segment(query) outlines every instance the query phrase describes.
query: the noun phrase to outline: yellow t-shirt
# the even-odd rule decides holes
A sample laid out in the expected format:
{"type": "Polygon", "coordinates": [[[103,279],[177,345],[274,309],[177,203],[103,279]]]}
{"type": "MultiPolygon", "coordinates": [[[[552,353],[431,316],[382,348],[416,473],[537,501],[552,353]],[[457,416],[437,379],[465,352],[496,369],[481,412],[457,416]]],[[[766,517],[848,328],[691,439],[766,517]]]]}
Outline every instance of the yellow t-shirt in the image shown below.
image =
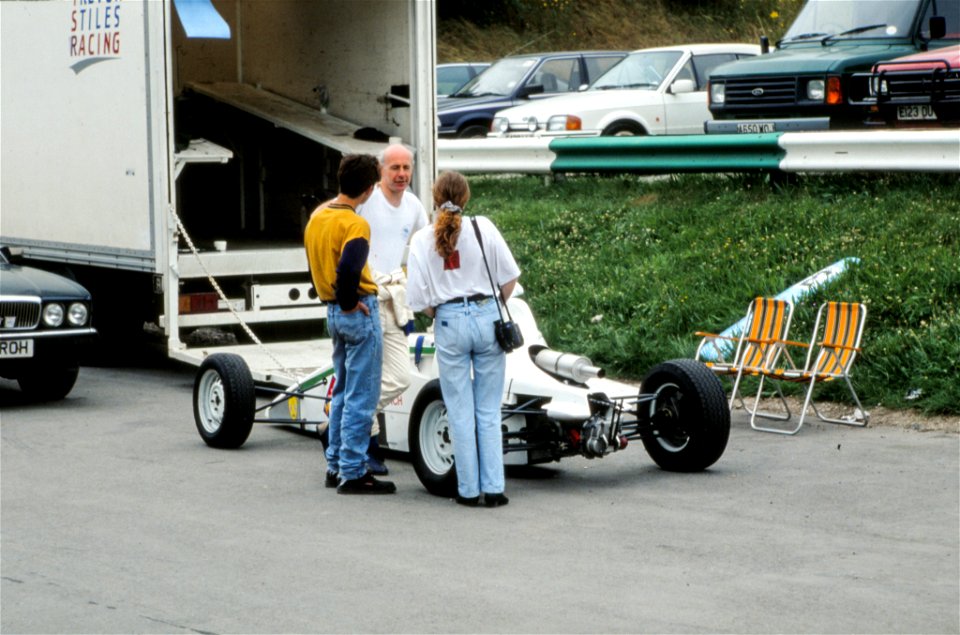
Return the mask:
{"type": "Polygon", "coordinates": [[[304,241],[312,281],[322,301],[336,301],[346,310],[354,309],[357,297],[377,293],[377,288],[366,261],[369,250],[370,230],[369,223],[349,207],[332,204],[312,214],[305,230],[304,241]],[[356,289],[341,289],[338,294],[338,279],[342,285],[346,281],[356,289]]]}

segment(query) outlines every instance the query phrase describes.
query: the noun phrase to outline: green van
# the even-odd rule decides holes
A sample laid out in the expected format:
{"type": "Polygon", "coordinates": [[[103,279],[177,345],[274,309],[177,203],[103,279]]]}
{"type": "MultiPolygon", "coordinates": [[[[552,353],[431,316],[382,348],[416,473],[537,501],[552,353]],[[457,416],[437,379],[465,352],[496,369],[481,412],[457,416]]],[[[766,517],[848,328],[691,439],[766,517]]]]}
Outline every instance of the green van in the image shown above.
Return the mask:
{"type": "Polygon", "coordinates": [[[757,133],[806,130],[847,129],[863,127],[868,115],[864,100],[868,93],[868,74],[875,63],[903,56],[912,52],[956,44],[960,41],[960,0],[809,0],[774,50],[756,57],[743,59],[716,67],[710,78],[709,107],[714,119],[704,123],[707,133],[757,133]]]}

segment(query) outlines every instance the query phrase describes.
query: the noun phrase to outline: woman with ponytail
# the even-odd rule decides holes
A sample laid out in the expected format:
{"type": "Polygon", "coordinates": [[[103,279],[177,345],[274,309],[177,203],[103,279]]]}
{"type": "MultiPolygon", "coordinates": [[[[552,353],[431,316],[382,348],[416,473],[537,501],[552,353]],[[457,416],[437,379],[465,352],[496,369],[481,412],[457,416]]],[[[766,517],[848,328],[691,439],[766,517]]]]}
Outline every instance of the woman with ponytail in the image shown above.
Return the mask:
{"type": "Polygon", "coordinates": [[[458,487],[457,503],[477,507],[482,493],[485,507],[506,505],[500,411],[506,365],[505,354],[495,338],[494,323],[500,317],[484,262],[485,253],[493,279],[501,288],[504,301],[511,295],[520,272],[512,253],[494,224],[488,218],[463,219],[463,211],[470,197],[469,185],[463,175],[456,172],[443,172],[436,181],[432,192],[436,214],[434,224],[418,231],[411,240],[408,262],[407,301],[412,308],[434,318],[434,330],[441,389],[452,431],[458,487]],[[474,219],[482,239],[482,247],[472,227],[468,226],[474,219]]]}

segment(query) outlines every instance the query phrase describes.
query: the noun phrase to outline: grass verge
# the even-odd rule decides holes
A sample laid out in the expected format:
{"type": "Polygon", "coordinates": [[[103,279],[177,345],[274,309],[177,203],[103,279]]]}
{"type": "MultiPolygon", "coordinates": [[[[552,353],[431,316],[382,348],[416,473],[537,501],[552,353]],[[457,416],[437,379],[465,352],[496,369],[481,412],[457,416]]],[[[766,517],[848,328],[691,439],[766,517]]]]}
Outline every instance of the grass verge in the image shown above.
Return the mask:
{"type": "MultiPolygon", "coordinates": [[[[862,352],[852,374],[864,407],[915,408],[927,414],[960,414],[960,182],[955,176],[911,175],[807,176],[792,185],[774,186],[762,175],[687,175],[654,180],[628,176],[603,177],[575,176],[549,183],[538,177],[472,178],[473,199],[468,213],[488,215],[498,224],[523,269],[521,280],[544,335],[553,348],[587,355],[616,375],[639,379],[650,366],[665,359],[692,356],[698,343],[695,330],[719,332],[742,317],[752,297],[775,294],[843,257],[856,256],[861,264],[797,304],[791,336],[808,341],[817,309],[824,300],[863,301],[869,311],[862,352]]],[[[818,390],[819,399],[849,401],[842,385],[829,384],[818,390]]]]}

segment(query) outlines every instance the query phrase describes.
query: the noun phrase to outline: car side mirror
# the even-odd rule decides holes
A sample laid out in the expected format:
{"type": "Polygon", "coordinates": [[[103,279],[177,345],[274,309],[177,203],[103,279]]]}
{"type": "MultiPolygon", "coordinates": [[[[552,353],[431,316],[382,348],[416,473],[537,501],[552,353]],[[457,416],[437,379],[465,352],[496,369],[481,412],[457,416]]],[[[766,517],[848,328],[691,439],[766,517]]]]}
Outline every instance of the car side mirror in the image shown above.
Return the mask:
{"type": "Polygon", "coordinates": [[[675,94],[690,93],[695,92],[695,85],[693,80],[687,79],[676,79],[671,85],[669,91],[670,93],[675,94]]]}
{"type": "Polygon", "coordinates": [[[942,39],[946,34],[946,18],[943,16],[932,16],[929,21],[929,25],[930,39],[942,39]]]}
{"type": "Polygon", "coordinates": [[[530,84],[523,87],[519,90],[517,94],[518,98],[524,99],[536,94],[540,94],[544,93],[544,86],[541,84],[530,84]]]}

